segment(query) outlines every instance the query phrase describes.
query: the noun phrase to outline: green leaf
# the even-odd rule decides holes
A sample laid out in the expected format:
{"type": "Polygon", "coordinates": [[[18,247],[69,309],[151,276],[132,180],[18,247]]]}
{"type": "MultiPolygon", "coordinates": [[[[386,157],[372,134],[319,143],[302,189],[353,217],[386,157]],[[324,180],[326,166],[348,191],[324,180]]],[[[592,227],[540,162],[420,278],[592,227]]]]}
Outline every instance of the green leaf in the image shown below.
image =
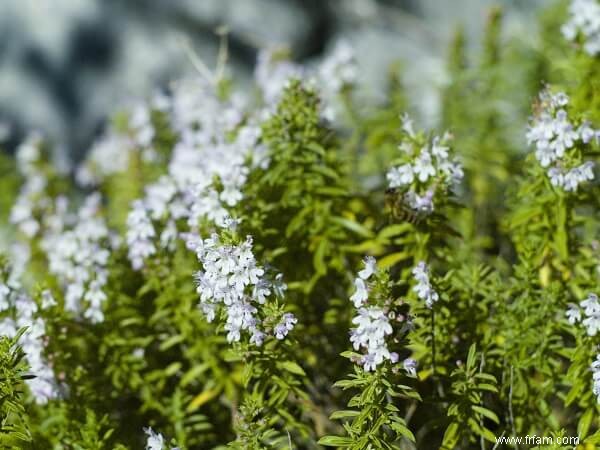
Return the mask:
{"type": "Polygon", "coordinates": [[[347,229],[354,232],[359,235],[363,237],[368,239],[374,236],[373,235],[372,231],[365,227],[361,224],[346,218],[337,216],[330,219],[332,222],[342,226],[347,229]]]}
{"type": "Polygon", "coordinates": [[[342,410],[334,412],[330,416],[330,420],[335,420],[352,417],[356,417],[356,416],[360,415],[360,411],[352,410],[342,410]]]}
{"type": "Polygon", "coordinates": [[[457,422],[452,422],[448,427],[445,432],[443,437],[442,442],[440,449],[443,450],[451,450],[455,448],[459,440],[459,426],[457,422]]]}
{"type": "Polygon", "coordinates": [[[346,437],[330,436],[325,436],[318,441],[318,444],[326,446],[339,447],[349,447],[354,443],[352,439],[346,437]]]}
{"type": "Polygon", "coordinates": [[[585,412],[581,417],[578,423],[577,428],[577,434],[582,440],[588,433],[594,416],[595,408],[588,408],[585,412]]]}
{"type": "Polygon", "coordinates": [[[297,375],[305,376],[306,374],[302,367],[295,362],[291,361],[287,361],[283,362],[278,362],[277,365],[280,368],[289,372],[293,373],[297,375]]]}
{"type": "Polygon", "coordinates": [[[378,265],[381,269],[385,269],[393,266],[399,262],[407,259],[411,257],[410,253],[404,252],[397,252],[386,256],[378,260],[378,265]]]}
{"type": "Polygon", "coordinates": [[[185,340],[185,336],[181,335],[174,335],[169,338],[160,344],[159,348],[162,352],[185,340]]]}
{"type": "Polygon", "coordinates": [[[499,424],[499,419],[497,415],[492,411],[486,408],[476,405],[472,405],[472,409],[478,413],[491,420],[497,424],[499,424]]]}

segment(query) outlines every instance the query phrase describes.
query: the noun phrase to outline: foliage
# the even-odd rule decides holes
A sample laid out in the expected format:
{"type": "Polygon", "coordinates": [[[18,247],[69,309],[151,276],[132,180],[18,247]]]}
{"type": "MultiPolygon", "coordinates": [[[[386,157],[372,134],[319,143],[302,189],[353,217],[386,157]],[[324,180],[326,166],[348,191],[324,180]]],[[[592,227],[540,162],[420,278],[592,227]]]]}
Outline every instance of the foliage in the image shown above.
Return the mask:
{"type": "Polygon", "coordinates": [[[0,215],[5,255],[0,262],[0,443],[4,448],[87,449],[247,449],[500,449],[499,436],[578,436],[587,449],[599,443],[600,360],[598,356],[600,256],[597,162],[600,151],[599,60],[585,40],[589,30],[565,40],[560,29],[572,11],[562,2],[543,13],[537,40],[504,39],[501,9],[491,9],[479,55],[470,51],[465,32],[458,28],[448,50],[447,83],[441,93],[439,129],[423,130],[410,112],[399,63],[390,68],[385,103],[363,104],[350,47],[340,44],[319,67],[301,67],[278,48],[259,53],[253,89],[243,89],[225,75],[223,49],[214,74],[194,59],[201,73],[148,100],[117,112],[82,164],[67,174],[54,167],[50,158],[51,143],[32,133],[13,156],[0,158],[0,215]]]}

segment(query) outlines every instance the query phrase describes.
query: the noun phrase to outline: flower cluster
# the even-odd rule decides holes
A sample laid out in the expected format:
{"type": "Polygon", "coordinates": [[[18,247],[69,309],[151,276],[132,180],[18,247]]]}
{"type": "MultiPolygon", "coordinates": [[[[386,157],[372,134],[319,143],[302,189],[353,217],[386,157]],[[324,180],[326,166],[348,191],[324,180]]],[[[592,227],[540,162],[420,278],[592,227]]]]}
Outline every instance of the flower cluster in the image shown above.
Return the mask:
{"type": "Polygon", "coordinates": [[[142,200],[137,200],[133,202],[132,208],[127,217],[127,225],[126,240],[128,248],[128,256],[134,270],[140,270],[144,265],[145,259],[156,253],[156,249],[154,245],[153,240],[156,234],[155,230],[146,208],[142,200]]]}
{"type": "Polygon", "coordinates": [[[330,53],[324,58],[317,71],[320,90],[324,101],[324,106],[322,114],[328,121],[334,121],[338,115],[337,110],[338,103],[336,97],[342,92],[345,87],[350,86],[356,83],[358,76],[358,72],[354,53],[352,48],[348,42],[342,40],[337,42],[330,53]]]}
{"type": "Polygon", "coordinates": [[[575,192],[582,182],[594,180],[593,168],[595,163],[589,161],[582,162],[581,149],[595,138],[600,138],[600,132],[592,128],[589,123],[584,122],[578,127],[570,121],[565,108],[569,102],[568,96],[562,92],[554,94],[546,89],[539,94],[539,110],[530,124],[527,134],[527,142],[535,146],[535,156],[542,167],[547,168],[547,174],[552,184],[568,192],[575,192]]]}
{"type": "Polygon", "coordinates": [[[358,309],[358,315],[353,318],[352,323],[356,325],[356,328],[352,329],[350,339],[355,350],[364,349],[366,352],[360,361],[366,371],[376,370],[377,366],[388,360],[395,364],[398,360],[398,354],[394,352],[389,351],[386,341],[386,336],[392,334],[393,330],[388,317],[382,308],[374,306],[362,307],[358,309]]]}
{"type": "MultiPolygon", "coordinates": [[[[387,360],[394,364],[400,359],[398,353],[389,350],[387,339],[394,331],[392,324],[393,320],[402,321],[403,317],[392,312],[387,298],[383,305],[379,305],[376,298],[369,299],[369,294],[375,290],[378,283],[386,283],[379,279],[379,273],[376,265],[376,261],[372,256],[364,259],[364,269],[358,272],[358,276],[355,280],[355,291],[350,299],[359,313],[352,319],[352,323],[357,326],[351,330],[350,340],[355,350],[363,350],[364,354],[358,359],[358,363],[367,371],[373,371],[387,360]]],[[[413,375],[416,371],[416,361],[409,358],[403,362],[403,366],[407,373],[413,375]]]]}
{"type": "Polygon", "coordinates": [[[425,262],[421,261],[413,268],[412,273],[417,283],[412,290],[417,294],[418,298],[425,301],[425,305],[429,308],[432,308],[435,303],[439,300],[439,295],[432,286],[429,275],[429,269],[425,262]]]}
{"type": "Polygon", "coordinates": [[[30,238],[37,234],[40,229],[40,225],[38,217],[39,210],[48,200],[45,193],[48,182],[47,176],[39,168],[41,157],[40,147],[42,142],[41,135],[34,133],[27,137],[17,150],[16,155],[19,173],[25,178],[19,194],[11,210],[10,217],[10,221],[19,228],[24,235],[30,238]]]}
{"type": "MultiPolygon", "coordinates": [[[[226,338],[230,342],[240,342],[242,332],[247,332],[250,336],[249,343],[261,346],[269,331],[265,325],[272,319],[263,320],[261,308],[272,294],[281,298],[285,287],[279,274],[273,282],[267,278],[263,267],[258,265],[252,250],[252,238],[248,236],[245,241],[238,244],[224,244],[216,233],[204,240],[195,235],[186,235],[188,249],[195,251],[203,269],[196,273],[197,291],[200,296],[200,307],[209,322],[215,319],[218,309],[222,307],[226,315],[225,329],[228,333],[226,338]]],[[[294,327],[298,320],[290,313],[285,313],[273,329],[273,333],[277,339],[282,340],[294,327]]]]}
{"type": "Polygon", "coordinates": [[[570,304],[566,314],[569,323],[574,324],[581,321],[586,330],[587,334],[590,336],[595,336],[600,329],[600,304],[598,296],[594,293],[590,293],[587,298],[580,302],[579,306],[575,304],[570,304]],[[585,317],[582,321],[582,310],[585,317]]]}
{"type": "Polygon", "coordinates": [[[407,139],[399,146],[402,156],[398,161],[398,165],[388,171],[387,178],[390,188],[398,189],[404,196],[405,202],[415,211],[426,215],[433,212],[436,199],[442,199],[459,184],[464,175],[462,165],[450,156],[449,142],[452,137],[447,133],[441,137],[434,137],[430,140],[425,139],[423,135],[414,132],[412,122],[408,116],[404,115],[402,119],[402,129],[407,139]]]}
{"type": "MultiPolygon", "coordinates": [[[[45,404],[51,399],[57,398],[59,394],[53,371],[43,355],[47,344],[45,324],[42,318],[37,316],[38,306],[30,297],[8,285],[0,282],[0,318],[0,334],[10,337],[16,336],[20,328],[27,327],[26,331],[21,335],[19,342],[25,354],[33,378],[26,379],[26,383],[37,404],[45,404]]],[[[55,302],[49,292],[43,295],[42,307],[52,306],[55,302]]]]}
{"type": "Polygon", "coordinates": [[[129,117],[127,129],[122,131],[113,126],[108,127],[100,137],[93,143],[83,164],[78,167],[75,174],[77,182],[84,187],[97,186],[112,175],[125,173],[129,168],[131,156],[138,151],[141,159],[146,162],[156,161],[157,155],[153,145],[156,132],[151,119],[152,107],[159,109],[159,103],[164,99],[157,94],[150,103],[141,102],[128,106],[129,117]]]}
{"type": "Polygon", "coordinates": [[[42,239],[41,245],[47,256],[49,263],[49,271],[56,276],[65,290],[65,309],[78,314],[82,313],[84,317],[95,323],[102,322],[104,318],[102,307],[107,297],[104,291],[108,276],[107,266],[110,253],[111,245],[118,245],[116,241],[111,241],[111,236],[103,218],[100,214],[101,196],[97,192],[87,197],[75,216],[70,216],[67,212],[67,203],[65,198],[57,199],[56,213],[48,221],[47,230],[42,239]]]}
{"type": "Polygon", "coordinates": [[[337,42],[329,54],[315,68],[306,68],[291,61],[286,51],[280,48],[265,49],[259,52],[254,74],[256,83],[262,94],[265,109],[263,117],[273,113],[284,89],[292,79],[304,80],[316,88],[319,92],[323,101],[321,112],[322,117],[332,122],[338,117],[339,101],[338,96],[345,87],[355,84],[358,77],[358,71],[353,50],[348,42],[342,40],[337,42]]]}
{"type": "Polygon", "coordinates": [[[290,79],[302,79],[305,75],[305,69],[301,66],[289,60],[284,49],[278,48],[270,48],[261,50],[258,55],[254,73],[254,78],[257,85],[261,91],[265,105],[272,112],[279,100],[284,89],[290,79]]]}
{"type": "MultiPolygon", "coordinates": [[[[133,136],[133,140],[137,146],[144,148],[150,148],[155,135],[155,130],[151,118],[151,110],[148,104],[142,103],[138,103],[132,110],[129,120],[129,128],[131,129],[133,136]]],[[[145,158],[152,159],[152,153],[147,153],[145,158]]]]}
{"type": "Polygon", "coordinates": [[[114,129],[109,129],[93,143],[89,151],[86,161],[77,169],[76,176],[77,182],[82,186],[95,186],[101,183],[105,178],[114,174],[125,172],[128,168],[130,143],[126,136],[118,133],[114,129]]]}
{"type": "Polygon", "coordinates": [[[294,315],[290,313],[285,313],[282,317],[280,322],[276,325],[274,329],[275,337],[279,340],[284,339],[287,335],[294,327],[298,321],[294,315]]]}
{"type": "Polygon", "coordinates": [[[562,26],[561,30],[565,38],[571,41],[575,41],[580,34],[584,40],[583,48],[590,56],[595,56],[600,54],[600,4],[595,0],[572,0],[569,9],[570,19],[562,26]]]}
{"type": "Polygon", "coordinates": [[[174,85],[172,96],[168,98],[163,106],[178,137],[168,164],[168,173],[146,187],[144,198],[133,203],[133,207],[128,220],[128,240],[132,265],[137,270],[143,267],[145,259],[157,251],[157,244],[166,249],[174,242],[178,231],[176,223],[179,219],[185,219],[188,227],[184,232],[196,232],[203,221],[223,227],[229,214],[228,209],[238,204],[243,198],[242,191],[250,168],[259,165],[264,168],[268,162],[264,156],[265,150],[260,143],[259,112],[252,116],[246,111],[244,98],[235,93],[226,98],[218,94],[216,86],[206,80],[200,79],[184,80],[174,85]],[[161,242],[153,242],[155,238],[161,242]]]}
{"type": "MultiPolygon", "coordinates": [[[[128,221],[129,256],[135,270],[141,269],[146,259],[158,251],[158,245],[165,247],[172,243],[178,231],[197,232],[205,221],[223,228],[231,209],[243,200],[242,192],[250,170],[255,167],[268,168],[267,149],[262,145],[260,123],[274,112],[282,91],[290,79],[306,77],[306,71],[287,59],[281,51],[265,50],[259,54],[255,72],[255,80],[263,95],[263,107],[251,109],[249,103],[241,93],[235,92],[224,95],[218,86],[222,81],[198,77],[175,82],[170,96],[162,98],[160,109],[167,116],[177,137],[168,165],[168,173],[145,188],[145,197],[134,203],[128,221]],[[186,219],[188,229],[178,230],[176,224],[182,218],[186,219]]],[[[355,70],[352,53],[348,45],[342,43],[337,46],[332,54],[315,73],[315,79],[329,93],[334,82],[336,92],[355,79],[355,70]]],[[[103,153],[92,151],[89,163],[83,168],[96,167],[95,173],[108,174],[125,170],[127,163],[127,150],[111,157],[121,147],[131,147],[129,136],[125,137],[112,132],[100,143],[109,147],[103,153]]],[[[136,145],[149,145],[155,133],[150,120],[150,110],[142,105],[134,110],[129,120],[136,145]]]]}

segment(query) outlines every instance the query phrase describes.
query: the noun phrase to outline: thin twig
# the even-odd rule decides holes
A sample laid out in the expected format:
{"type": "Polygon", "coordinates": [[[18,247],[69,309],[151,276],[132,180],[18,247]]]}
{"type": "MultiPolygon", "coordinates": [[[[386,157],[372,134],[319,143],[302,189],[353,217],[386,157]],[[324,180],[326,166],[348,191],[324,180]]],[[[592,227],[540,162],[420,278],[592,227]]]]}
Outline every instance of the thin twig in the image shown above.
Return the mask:
{"type": "Polygon", "coordinates": [[[193,50],[189,39],[181,35],[176,38],[178,42],[181,46],[189,60],[196,70],[211,84],[215,84],[215,76],[193,50]]]}
{"type": "Polygon", "coordinates": [[[229,55],[228,50],[228,35],[229,31],[226,26],[222,26],[217,29],[217,33],[220,37],[220,41],[217,59],[216,79],[217,81],[223,78],[225,73],[225,70],[229,55]]]}

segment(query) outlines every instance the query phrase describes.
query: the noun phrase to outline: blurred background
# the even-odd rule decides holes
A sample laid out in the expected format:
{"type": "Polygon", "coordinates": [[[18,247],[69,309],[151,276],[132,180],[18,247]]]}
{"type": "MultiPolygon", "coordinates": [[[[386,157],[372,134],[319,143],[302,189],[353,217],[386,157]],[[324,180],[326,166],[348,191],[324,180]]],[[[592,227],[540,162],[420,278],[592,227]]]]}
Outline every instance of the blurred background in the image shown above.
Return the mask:
{"type": "Polygon", "coordinates": [[[388,66],[395,61],[402,61],[405,82],[414,108],[425,123],[435,124],[439,108],[438,92],[445,82],[445,57],[452,32],[459,23],[465,27],[471,51],[477,51],[487,12],[492,5],[500,5],[505,13],[504,33],[514,36],[530,37],[535,15],[544,0],[171,0],[0,0],[0,145],[11,151],[28,130],[39,130],[55,143],[66,159],[79,160],[102,128],[107,116],[118,107],[148,96],[170,81],[194,73],[182,42],[186,40],[208,67],[214,67],[219,40],[215,30],[223,24],[229,29],[230,71],[242,84],[251,77],[258,48],[273,45],[287,45],[296,60],[310,64],[322,58],[338,39],[346,39],[356,51],[362,94],[368,100],[380,100],[388,66]]]}

